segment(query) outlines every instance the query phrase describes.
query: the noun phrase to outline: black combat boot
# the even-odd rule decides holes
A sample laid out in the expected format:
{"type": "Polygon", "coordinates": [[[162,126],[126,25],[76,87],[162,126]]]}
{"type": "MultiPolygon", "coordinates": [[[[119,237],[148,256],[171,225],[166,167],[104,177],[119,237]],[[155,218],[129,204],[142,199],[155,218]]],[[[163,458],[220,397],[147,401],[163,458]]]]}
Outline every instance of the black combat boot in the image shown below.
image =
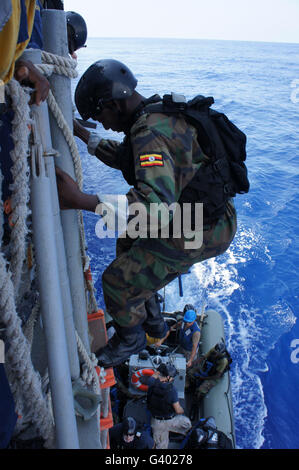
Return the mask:
{"type": "Polygon", "coordinates": [[[160,301],[161,297],[156,293],[149,299],[145,302],[145,306],[147,314],[147,317],[142,326],[148,335],[153,338],[164,338],[168,330],[168,327],[165,321],[161,312],[160,301]]]}
{"type": "Polygon", "coordinates": [[[146,348],[146,337],[143,328],[139,325],[132,327],[121,327],[114,323],[114,327],[116,331],[112,338],[108,342],[106,346],[98,350],[95,354],[98,360],[99,365],[106,368],[116,366],[127,360],[131,355],[136,354],[146,348]]]}

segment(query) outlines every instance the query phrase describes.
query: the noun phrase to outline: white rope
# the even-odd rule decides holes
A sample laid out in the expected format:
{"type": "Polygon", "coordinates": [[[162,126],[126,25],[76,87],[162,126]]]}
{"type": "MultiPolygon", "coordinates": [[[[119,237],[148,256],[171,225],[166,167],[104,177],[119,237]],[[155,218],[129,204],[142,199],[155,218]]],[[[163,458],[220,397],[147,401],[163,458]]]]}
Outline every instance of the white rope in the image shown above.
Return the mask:
{"type": "Polygon", "coordinates": [[[12,79],[7,85],[7,89],[11,96],[14,113],[14,118],[12,122],[12,138],[15,146],[11,152],[13,164],[11,171],[13,177],[12,194],[11,198],[12,212],[10,220],[12,224],[10,243],[10,268],[11,274],[7,272],[4,257],[0,253],[0,302],[1,320],[6,326],[6,334],[10,346],[6,356],[8,376],[15,402],[21,412],[24,402],[29,410],[31,420],[46,442],[46,447],[52,447],[54,439],[54,427],[42,393],[40,379],[32,364],[30,346],[23,333],[21,326],[21,321],[16,310],[16,300],[21,280],[23,264],[26,254],[27,217],[29,213],[28,205],[30,192],[29,187],[29,169],[27,160],[29,147],[28,140],[30,131],[29,98],[28,90],[22,88],[16,80],[12,79]]]}
{"type": "Polygon", "coordinates": [[[59,75],[63,75],[70,78],[76,78],[78,75],[77,70],[76,72],[77,61],[71,58],[67,58],[62,56],[55,55],[48,52],[42,51],[42,55],[41,53],[43,64],[35,64],[35,67],[42,73],[48,77],[55,73],[59,75]]]}
{"type": "Polygon", "coordinates": [[[42,60],[44,64],[53,66],[53,71],[58,74],[67,76],[70,78],[75,78],[78,76],[78,72],[76,70],[77,65],[77,61],[69,57],[69,58],[49,53],[50,52],[42,51],[42,60]]]}
{"type": "MultiPolygon", "coordinates": [[[[72,131],[69,127],[59,106],[51,90],[50,91],[47,100],[49,108],[56,120],[58,126],[61,130],[69,147],[73,161],[76,180],[81,191],[83,188],[83,176],[80,156],[74,136],[72,131]]],[[[75,69],[77,62],[72,59],[54,55],[46,52],[42,52],[42,58],[43,62],[42,66],[38,66],[41,72],[49,70],[42,67],[53,67],[52,71],[58,74],[62,74],[70,78],[74,78],[75,69]]],[[[86,253],[85,245],[86,246],[84,227],[82,211],[78,211],[78,221],[80,232],[81,253],[83,260],[84,272],[88,269],[87,264],[89,267],[89,259],[86,253]]],[[[87,304],[88,312],[98,310],[97,304],[92,283],[90,281],[86,281],[86,287],[88,291],[88,300],[87,304]]]]}
{"type": "MultiPolygon", "coordinates": [[[[16,405],[22,407],[22,402],[30,406],[31,420],[46,442],[45,447],[52,447],[54,440],[54,426],[52,417],[42,392],[40,377],[34,369],[31,360],[30,345],[22,332],[21,321],[16,311],[16,297],[19,290],[26,247],[25,243],[26,235],[28,231],[26,222],[29,211],[28,207],[29,197],[29,170],[27,160],[30,117],[28,104],[29,94],[13,78],[7,86],[12,98],[12,105],[15,115],[13,122],[13,134],[14,148],[11,154],[13,165],[12,169],[13,181],[11,202],[12,210],[11,221],[13,225],[11,236],[11,259],[10,266],[11,274],[7,272],[4,258],[0,252],[0,296],[1,320],[6,326],[7,337],[10,345],[7,355],[7,370],[16,405]]],[[[48,96],[48,104],[68,143],[73,160],[76,179],[81,190],[83,185],[81,161],[74,137],[51,91],[48,96]]],[[[67,59],[43,52],[42,57],[46,64],[37,66],[44,74],[59,73],[72,78],[77,75],[75,70],[76,62],[71,59],[67,59]]],[[[95,369],[97,362],[95,355],[89,356],[80,338],[76,332],[77,345],[79,353],[84,361],[82,378],[87,384],[91,384],[96,393],[100,393],[99,378],[95,369]]],[[[84,270],[89,266],[89,259],[86,254],[85,247],[85,237],[82,212],[80,210],[79,217],[80,239],[84,270]]],[[[89,301],[93,309],[98,310],[92,283],[88,282],[87,286],[89,293],[89,301]]],[[[33,309],[33,324],[38,311],[38,304],[33,309]]],[[[31,324],[29,336],[31,342],[32,325],[31,324]]],[[[102,369],[100,380],[104,381],[102,369]]]]}
{"type": "MultiPolygon", "coordinates": [[[[73,159],[75,178],[81,191],[83,187],[83,176],[80,156],[72,129],[70,129],[58,104],[51,90],[50,91],[47,100],[49,108],[56,120],[58,126],[61,130],[69,147],[73,159]]],[[[93,354],[89,356],[80,337],[76,330],[76,339],[79,354],[84,362],[82,366],[82,380],[89,385],[91,385],[95,393],[100,394],[99,379],[95,369],[97,365],[97,357],[93,354]]],[[[42,52],[42,56],[43,66],[39,68],[42,72],[44,67],[48,67],[44,72],[49,73],[49,67],[53,67],[52,73],[62,74],[70,78],[78,75],[75,69],[77,62],[71,59],[44,52],[42,52]]],[[[82,211],[78,211],[78,222],[80,233],[80,240],[83,268],[84,272],[88,271],[90,264],[90,260],[86,253],[86,244],[82,211]]],[[[88,312],[98,310],[98,308],[94,293],[93,282],[85,278],[85,285],[88,292],[88,299],[87,306],[88,312]]]]}
{"type": "Polygon", "coordinates": [[[9,347],[5,357],[6,363],[6,369],[12,392],[14,397],[17,411],[21,411],[23,402],[30,405],[31,420],[39,433],[46,440],[45,447],[53,447],[54,439],[54,428],[47,405],[42,393],[40,377],[34,369],[31,360],[31,353],[30,346],[22,331],[21,325],[21,321],[16,312],[14,297],[14,289],[10,274],[6,269],[6,263],[2,253],[0,253],[0,302],[1,322],[6,326],[6,333],[9,343],[9,347]]]}
{"type": "MultiPolygon", "coordinates": [[[[105,380],[106,371],[105,373],[104,367],[100,369],[100,375],[98,376],[95,368],[97,365],[98,361],[96,357],[93,353],[89,356],[80,337],[76,330],[75,332],[76,338],[79,355],[80,355],[84,362],[82,369],[81,380],[88,385],[92,386],[92,389],[95,394],[102,396],[100,387],[99,382],[103,383],[105,380]]],[[[100,423],[100,406],[97,409],[97,419],[100,423]]]]}
{"type": "Polygon", "coordinates": [[[47,100],[48,104],[51,111],[57,122],[57,124],[61,130],[69,147],[73,160],[76,180],[81,191],[83,187],[83,177],[82,172],[81,161],[77,146],[72,131],[69,127],[60,108],[57,103],[55,97],[50,89],[47,100]]]}
{"type": "Polygon", "coordinates": [[[32,345],[34,333],[34,327],[40,312],[40,303],[38,298],[36,303],[32,309],[30,316],[26,322],[23,328],[23,333],[29,344],[32,345]]]}
{"type": "MultiPolygon", "coordinates": [[[[59,106],[51,90],[50,91],[47,100],[49,108],[56,120],[58,126],[61,130],[69,147],[73,160],[75,177],[81,191],[83,187],[83,178],[81,161],[76,142],[72,131],[69,127],[59,106]]],[[[42,73],[55,73],[66,76],[73,79],[78,74],[75,70],[77,63],[75,60],[42,51],[42,57],[43,65],[36,65],[42,73]]],[[[84,379],[89,385],[92,381],[94,385],[98,389],[98,378],[95,369],[97,362],[96,358],[91,359],[88,355],[81,340],[76,332],[77,343],[79,352],[85,363],[84,372],[84,379]]],[[[84,228],[82,211],[78,211],[78,220],[80,232],[80,240],[84,273],[89,267],[89,258],[86,254],[85,245],[86,245],[84,228]]],[[[86,286],[89,293],[89,305],[88,310],[97,311],[98,308],[94,293],[94,289],[91,281],[86,281],[86,286]]]]}
{"type": "MultiPolygon", "coordinates": [[[[59,106],[51,90],[50,91],[47,100],[49,108],[56,120],[58,126],[62,131],[71,153],[73,161],[76,180],[81,191],[83,187],[83,176],[80,155],[72,131],[69,127],[59,106]]],[[[54,73],[72,78],[78,75],[75,69],[77,65],[77,61],[72,59],[42,51],[42,58],[43,64],[37,66],[41,72],[48,73],[54,73]]],[[[99,380],[95,368],[97,364],[97,360],[94,354],[89,356],[78,333],[76,331],[76,337],[79,354],[84,361],[82,379],[88,384],[93,384],[93,388],[95,392],[99,392],[99,380]]],[[[78,220],[80,232],[80,238],[83,267],[85,273],[88,269],[90,264],[90,260],[86,253],[85,247],[86,245],[84,228],[82,211],[78,211],[78,220]]],[[[94,311],[98,311],[97,303],[95,298],[93,285],[91,281],[86,280],[86,286],[89,293],[89,307],[94,311]]]]}
{"type": "Polygon", "coordinates": [[[84,362],[83,367],[82,380],[89,385],[92,385],[93,389],[95,393],[99,393],[99,378],[95,369],[98,362],[96,357],[93,353],[89,356],[80,337],[76,330],[75,332],[78,350],[79,353],[84,362]]]}
{"type": "MultiPolygon", "coordinates": [[[[90,356],[87,352],[81,339],[76,330],[75,332],[78,350],[79,354],[84,362],[82,366],[83,371],[82,372],[81,379],[86,385],[91,385],[94,393],[101,396],[103,398],[100,387],[99,383],[104,383],[106,379],[106,372],[104,368],[100,368],[100,372],[99,377],[95,368],[97,365],[98,361],[95,354],[91,353],[90,356]]],[[[97,417],[99,423],[100,421],[100,406],[97,409],[97,417]]]]}
{"type": "MultiPolygon", "coordinates": [[[[69,127],[59,106],[51,90],[50,89],[47,100],[50,109],[57,122],[57,124],[62,131],[68,145],[73,158],[75,174],[80,190],[82,190],[83,184],[82,170],[80,157],[72,131],[69,127]]],[[[42,51],[42,58],[43,64],[35,64],[35,67],[42,73],[49,76],[53,73],[66,76],[66,77],[73,78],[77,77],[78,73],[75,69],[77,65],[77,61],[71,58],[56,55],[48,52],[42,51]]]]}
{"type": "MultiPolygon", "coordinates": [[[[97,302],[95,296],[95,289],[93,284],[92,279],[88,279],[90,271],[90,260],[89,256],[85,255],[84,273],[86,273],[85,280],[85,282],[86,288],[88,292],[88,298],[87,309],[88,313],[97,312],[98,308],[97,302]]],[[[83,225],[83,220],[82,223],[83,225]]],[[[85,236],[84,232],[83,233],[85,236]]]]}
{"type": "Polygon", "coordinates": [[[11,222],[12,226],[11,237],[11,255],[10,268],[16,296],[18,294],[26,248],[25,241],[27,230],[26,220],[29,213],[28,204],[30,195],[29,184],[29,169],[27,160],[29,144],[28,145],[30,119],[28,102],[29,100],[29,94],[19,84],[16,80],[12,79],[7,85],[8,90],[12,99],[12,107],[14,111],[14,118],[12,122],[12,137],[14,144],[13,150],[10,153],[13,164],[11,171],[13,179],[11,202],[12,207],[11,222]]]}

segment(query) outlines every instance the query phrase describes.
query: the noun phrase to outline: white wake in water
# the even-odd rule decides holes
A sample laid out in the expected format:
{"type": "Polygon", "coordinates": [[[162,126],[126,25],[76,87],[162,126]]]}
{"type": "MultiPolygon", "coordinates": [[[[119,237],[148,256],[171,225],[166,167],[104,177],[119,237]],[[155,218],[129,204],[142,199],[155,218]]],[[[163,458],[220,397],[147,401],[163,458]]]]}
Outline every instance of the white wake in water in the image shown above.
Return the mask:
{"type": "Polygon", "coordinates": [[[251,270],[258,272],[260,267],[271,271],[273,267],[267,248],[258,230],[240,228],[235,239],[229,250],[223,255],[215,259],[208,260],[193,267],[191,274],[182,276],[183,290],[183,297],[179,297],[179,288],[177,279],[169,285],[165,289],[166,311],[181,310],[186,303],[192,303],[200,313],[203,301],[210,308],[217,310],[223,317],[228,348],[233,358],[231,374],[237,447],[242,448],[260,448],[264,441],[263,433],[264,421],[267,415],[267,410],[260,376],[267,371],[267,356],[282,334],[289,330],[296,320],[287,304],[281,299],[276,299],[273,294],[269,303],[257,295],[250,285],[249,278],[251,270]]]}

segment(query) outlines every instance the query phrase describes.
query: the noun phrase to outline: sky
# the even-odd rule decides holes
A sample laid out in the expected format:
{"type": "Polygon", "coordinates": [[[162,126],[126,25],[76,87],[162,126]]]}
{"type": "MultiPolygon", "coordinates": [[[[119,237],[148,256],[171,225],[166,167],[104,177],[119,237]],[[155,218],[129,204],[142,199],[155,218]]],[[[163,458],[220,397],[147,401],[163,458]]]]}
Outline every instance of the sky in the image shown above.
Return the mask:
{"type": "Polygon", "coordinates": [[[71,10],[80,13],[84,18],[87,24],[89,37],[120,37],[187,38],[212,39],[299,43],[299,0],[146,0],[64,0],[64,7],[66,11],[71,10]]]}

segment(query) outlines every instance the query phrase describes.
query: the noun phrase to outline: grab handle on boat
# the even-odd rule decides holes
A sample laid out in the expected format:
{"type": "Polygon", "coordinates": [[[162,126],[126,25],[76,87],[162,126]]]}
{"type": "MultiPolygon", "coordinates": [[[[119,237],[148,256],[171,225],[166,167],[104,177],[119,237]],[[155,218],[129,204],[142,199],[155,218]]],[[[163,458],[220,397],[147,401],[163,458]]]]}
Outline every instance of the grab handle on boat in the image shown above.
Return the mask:
{"type": "Polygon", "coordinates": [[[78,380],[73,383],[73,389],[74,407],[77,415],[83,418],[84,422],[88,420],[96,413],[98,406],[101,402],[101,396],[89,390],[82,386],[78,380]]]}

